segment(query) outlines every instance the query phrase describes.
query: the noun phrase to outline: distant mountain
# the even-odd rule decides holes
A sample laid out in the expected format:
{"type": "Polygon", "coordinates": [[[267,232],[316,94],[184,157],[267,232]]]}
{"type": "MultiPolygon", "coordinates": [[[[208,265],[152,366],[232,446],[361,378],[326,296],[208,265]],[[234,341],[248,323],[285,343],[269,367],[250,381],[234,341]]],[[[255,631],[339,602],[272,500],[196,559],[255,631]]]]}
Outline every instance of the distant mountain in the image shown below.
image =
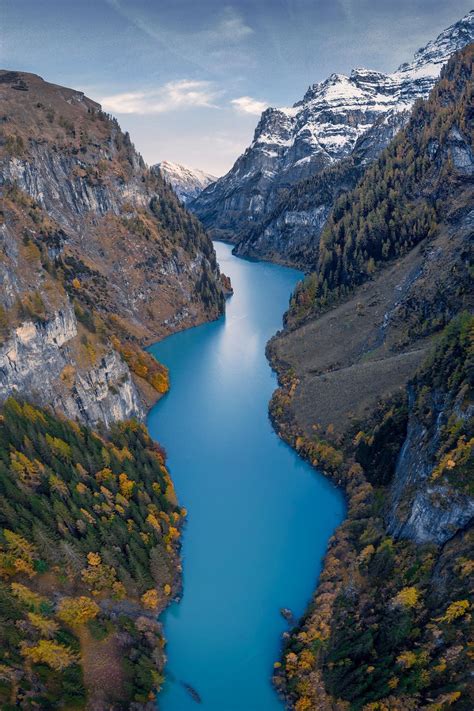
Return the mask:
{"type": "Polygon", "coordinates": [[[222,237],[236,243],[245,238],[237,253],[291,262],[285,251],[285,239],[275,248],[282,222],[295,228],[295,239],[299,238],[300,223],[316,222],[317,233],[329,212],[331,200],[315,206],[317,215],[286,214],[284,204],[287,191],[296,184],[336,165],[356,152],[356,161],[361,165],[371,162],[407,121],[412,107],[417,99],[427,97],[439,74],[441,68],[454,52],[474,40],[474,10],[417,52],[411,62],[400,66],[392,75],[361,68],[354,69],[350,75],[334,74],[324,81],[310,86],[302,100],[289,108],[270,108],[263,112],[255,133],[253,142],[228,173],[204,190],[190,206],[214,237],[222,237]],[[281,206],[283,200],[281,222],[258,234],[259,225],[281,206]],[[245,241],[249,228],[256,225],[248,246],[245,241]]]}
{"type": "Polygon", "coordinates": [[[194,199],[207,187],[212,183],[216,181],[216,177],[197,169],[189,168],[180,164],[175,163],[168,161],[163,161],[153,166],[152,170],[158,171],[166,182],[169,183],[181,201],[185,204],[194,199]]]}

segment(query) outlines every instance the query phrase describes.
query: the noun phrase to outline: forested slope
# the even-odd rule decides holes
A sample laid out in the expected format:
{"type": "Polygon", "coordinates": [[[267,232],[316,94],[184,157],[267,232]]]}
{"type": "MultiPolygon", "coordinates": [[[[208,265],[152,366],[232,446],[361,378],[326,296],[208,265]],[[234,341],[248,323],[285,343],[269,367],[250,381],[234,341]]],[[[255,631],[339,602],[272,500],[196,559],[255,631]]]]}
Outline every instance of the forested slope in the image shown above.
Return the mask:
{"type": "Polygon", "coordinates": [[[150,440],[144,426],[132,421],[115,425],[106,436],[10,397],[0,414],[0,647],[0,701],[2,708],[133,708],[133,702],[146,704],[160,687],[164,640],[156,616],[179,587],[178,543],[184,511],[178,507],[162,450],[150,440]]]}
{"type": "Polygon", "coordinates": [[[296,293],[289,312],[287,329],[270,342],[269,353],[282,384],[272,400],[271,415],[282,437],[346,490],[349,516],[332,538],[318,588],[306,616],[291,634],[275,672],[275,683],[293,709],[384,711],[470,709],[474,700],[469,672],[472,665],[472,559],[474,504],[473,358],[474,332],[472,285],[473,193],[473,45],[453,57],[427,102],[416,107],[408,125],[347,197],[342,198],[329,219],[316,271],[296,293]]]}

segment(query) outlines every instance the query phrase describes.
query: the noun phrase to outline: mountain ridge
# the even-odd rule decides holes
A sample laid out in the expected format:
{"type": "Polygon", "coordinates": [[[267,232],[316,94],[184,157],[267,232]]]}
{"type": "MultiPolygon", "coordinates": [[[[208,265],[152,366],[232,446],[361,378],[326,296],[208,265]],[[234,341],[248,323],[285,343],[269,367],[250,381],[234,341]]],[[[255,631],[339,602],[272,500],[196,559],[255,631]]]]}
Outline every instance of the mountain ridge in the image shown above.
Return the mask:
{"type": "Polygon", "coordinates": [[[369,161],[391,140],[396,132],[408,119],[410,109],[418,98],[425,98],[433,85],[441,67],[452,53],[474,38],[474,10],[415,53],[412,63],[403,64],[392,74],[363,69],[354,69],[350,75],[332,74],[324,81],[310,86],[301,101],[288,108],[270,108],[263,112],[255,131],[253,142],[239,158],[228,173],[206,189],[189,205],[213,236],[240,244],[236,252],[242,256],[257,256],[289,262],[282,248],[272,255],[272,240],[279,228],[275,225],[274,234],[266,237],[262,229],[258,244],[254,233],[246,244],[248,230],[258,231],[260,222],[277,209],[286,192],[301,181],[310,178],[340,161],[364,144],[365,160],[369,161]]]}
{"type": "Polygon", "coordinates": [[[165,160],[152,166],[152,170],[157,171],[171,186],[181,201],[186,204],[194,199],[209,185],[217,180],[216,177],[199,169],[190,167],[170,161],[165,160]]]}

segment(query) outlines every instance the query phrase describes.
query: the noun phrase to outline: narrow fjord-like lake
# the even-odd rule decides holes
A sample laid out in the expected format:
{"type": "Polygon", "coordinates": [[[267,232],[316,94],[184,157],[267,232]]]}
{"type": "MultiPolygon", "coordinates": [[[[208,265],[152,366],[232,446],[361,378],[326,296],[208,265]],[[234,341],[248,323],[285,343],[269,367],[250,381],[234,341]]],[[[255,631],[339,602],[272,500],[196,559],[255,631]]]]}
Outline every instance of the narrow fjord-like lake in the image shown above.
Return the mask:
{"type": "Polygon", "coordinates": [[[164,615],[168,662],[166,683],[158,704],[163,711],[281,711],[282,705],[270,683],[274,662],[278,659],[282,633],[288,627],[279,610],[286,606],[300,617],[314,590],[328,539],[344,515],[343,496],[276,436],[268,417],[268,402],[278,382],[265,357],[265,343],[280,328],[289,297],[301,274],[297,271],[261,262],[244,261],[233,256],[229,245],[215,243],[220,269],[231,277],[235,294],[227,301],[227,314],[219,320],[172,336],[150,348],[151,352],[170,369],[171,391],[150,412],[148,423],[152,436],[164,445],[180,504],[188,509],[188,521],[183,537],[184,594],[181,603],[172,605],[164,615]],[[184,685],[194,688],[201,698],[200,706],[184,685]]]}

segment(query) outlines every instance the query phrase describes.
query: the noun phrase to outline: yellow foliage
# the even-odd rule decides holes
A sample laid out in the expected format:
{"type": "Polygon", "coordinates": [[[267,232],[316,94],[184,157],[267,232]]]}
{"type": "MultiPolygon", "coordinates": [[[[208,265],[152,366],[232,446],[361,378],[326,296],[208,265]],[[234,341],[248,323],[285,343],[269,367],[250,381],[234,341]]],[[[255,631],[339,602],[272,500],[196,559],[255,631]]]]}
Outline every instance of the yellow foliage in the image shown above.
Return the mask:
{"type": "Polygon", "coordinates": [[[41,605],[47,603],[47,599],[22,584],[13,582],[10,587],[13,595],[23,604],[31,609],[39,609],[41,605]]]}
{"type": "Polygon", "coordinates": [[[34,423],[38,420],[45,424],[46,424],[46,419],[43,413],[39,410],[38,410],[28,403],[25,403],[22,408],[23,409],[23,413],[30,421],[34,423]]]}
{"type": "Polygon", "coordinates": [[[48,482],[50,487],[52,491],[55,491],[62,496],[67,496],[69,492],[68,488],[64,481],[57,475],[53,473],[49,477],[48,482]]]}
{"type": "Polygon", "coordinates": [[[71,387],[74,383],[76,371],[74,367],[70,364],[67,364],[63,369],[60,374],[60,378],[67,386],[71,387]]]}
{"type": "Polygon", "coordinates": [[[34,487],[40,483],[41,477],[44,472],[44,466],[37,460],[31,461],[22,453],[15,450],[10,453],[10,468],[23,485],[34,487]]]}
{"type": "Polygon", "coordinates": [[[414,587],[404,587],[393,599],[393,603],[397,606],[408,608],[412,608],[416,606],[419,596],[418,590],[414,587]]]}
{"type": "Polygon", "coordinates": [[[40,633],[43,637],[52,638],[55,636],[59,629],[59,625],[53,620],[45,617],[37,613],[29,612],[28,617],[32,625],[38,629],[40,633]]]}
{"type": "Polygon", "coordinates": [[[308,649],[304,649],[300,654],[298,664],[299,668],[303,670],[310,670],[314,666],[315,662],[315,657],[313,653],[308,649]]]}
{"type": "Polygon", "coordinates": [[[58,457],[64,459],[70,459],[72,455],[72,451],[70,446],[66,442],[59,438],[50,436],[49,434],[46,434],[46,441],[48,445],[54,454],[58,457]]]}
{"type": "Polygon", "coordinates": [[[312,704],[311,700],[307,697],[302,697],[296,701],[295,706],[295,711],[308,711],[312,708],[312,704]]]}
{"type": "Polygon", "coordinates": [[[100,611],[99,607],[91,598],[84,596],[78,597],[66,597],[61,600],[59,604],[57,614],[62,621],[71,626],[76,626],[84,624],[97,616],[100,611]]]}
{"type": "Polygon", "coordinates": [[[151,514],[148,514],[145,521],[157,531],[160,532],[161,528],[159,522],[154,514],[150,513],[151,514]]]}
{"type": "Polygon", "coordinates": [[[80,280],[76,277],[72,279],[72,284],[75,289],[78,290],[81,288],[81,284],[80,280]]]}
{"type": "Polygon", "coordinates": [[[451,706],[457,702],[461,696],[461,691],[453,691],[443,695],[437,698],[435,702],[425,707],[427,711],[444,711],[451,706]]]}
{"type": "Polygon", "coordinates": [[[156,589],[150,589],[144,593],[141,597],[141,601],[145,608],[154,610],[158,608],[159,602],[159,598],[158,593],[156,589]]]}
{"type": "Polygon", "coordinates": [[[87,558],[89,565],[93,566],[97,566],[101,564],[101,558],[100,554],[94,552],[90,552],[87,554],[87,558]]]}
{"type": "Polygon", "coordinates": [[[417,661],[417,655],[410,651],[407,651],[400,654],[397,658],[397,663],[404,668],[408,669],[415,665],[417,661]]]}
{"type": "Polygon", "coordinates": [[[112,481],[116,478],[115,477],[112,471],[109,467],[104,467],[104,468],[97,472],[95,475],[97,482],[112,481]]]}
{"type": "Polygon", "coordinates": [[[169,596],[171,593],[171,587],[167,582],[164,586],[164,591],[165,595],[169,596]]]}
{"type": "Polygon", "coordinates": [[[16,573],[24,573],[31,577],[35,575],[33,564],[36,556],[34,546],[21,536],[8,529],[4,529],[3,533],[5,540],[5,546],[6,552],[0,550],[0,560],[1,574],[7,577],[16,573]]]}
{"type": "Polygon", "coordinates": [[[456,571],[463,580],[464,578],[474,574],[474,560],[464,558],[460,558],[456,566],[456,571]]]}
{"type": "Polygon", "coordinates": [[[135,486],[135,482],[129,479],[126,473],[119,473],[119,486],[120,492],[125,498],[129,499],[132,495],[134,486],[135,486]]]}
{"type": "Polygon", "coordinates": [[[95,523],[95,519],[94,518],[86,509],[82,508],[80,510],[81,513],[86,519],[89,523],[93,524],[95,523]]]}
{"type": "Polygon", "coordinates": [[[461,600],[453,602],[449,605],[443,617],[440,618],[440,621],[444,621],[450,623],[459,618],[463,617],[469,609],[470,605],[468,600],[461,600]]]}
{"type": "Polygon", "coordinates": [[[180,532],[176,527],[170,526],[168,531],[168,535],[171,540],[176,539],[180,537],[180,532]]]}
{"type": "Polygon", "coordinates": [[[70,648],[58,643],[48,640],[40,640],[36,646],[28,646],[23,643],[21,650],[22,655],[34,663],[45,663],[53,669],[57,671],[61,671],[74,663],[78,660],[77,656],[70,648]]]}
{"type": "Polygon", "coordinates": [[[167,485],[165,493],[166,498],[173,506],[177,506],[177,499],[175,491],[172,483],[170,481],[167,485]]]}
{"type": "Polygon", "coordinates": [[[372,557],[375,552],[375,547],[371,544],[369,544],[363,549],[359,555],[358,559],[359,563],[367,563],[372,557]]]}

